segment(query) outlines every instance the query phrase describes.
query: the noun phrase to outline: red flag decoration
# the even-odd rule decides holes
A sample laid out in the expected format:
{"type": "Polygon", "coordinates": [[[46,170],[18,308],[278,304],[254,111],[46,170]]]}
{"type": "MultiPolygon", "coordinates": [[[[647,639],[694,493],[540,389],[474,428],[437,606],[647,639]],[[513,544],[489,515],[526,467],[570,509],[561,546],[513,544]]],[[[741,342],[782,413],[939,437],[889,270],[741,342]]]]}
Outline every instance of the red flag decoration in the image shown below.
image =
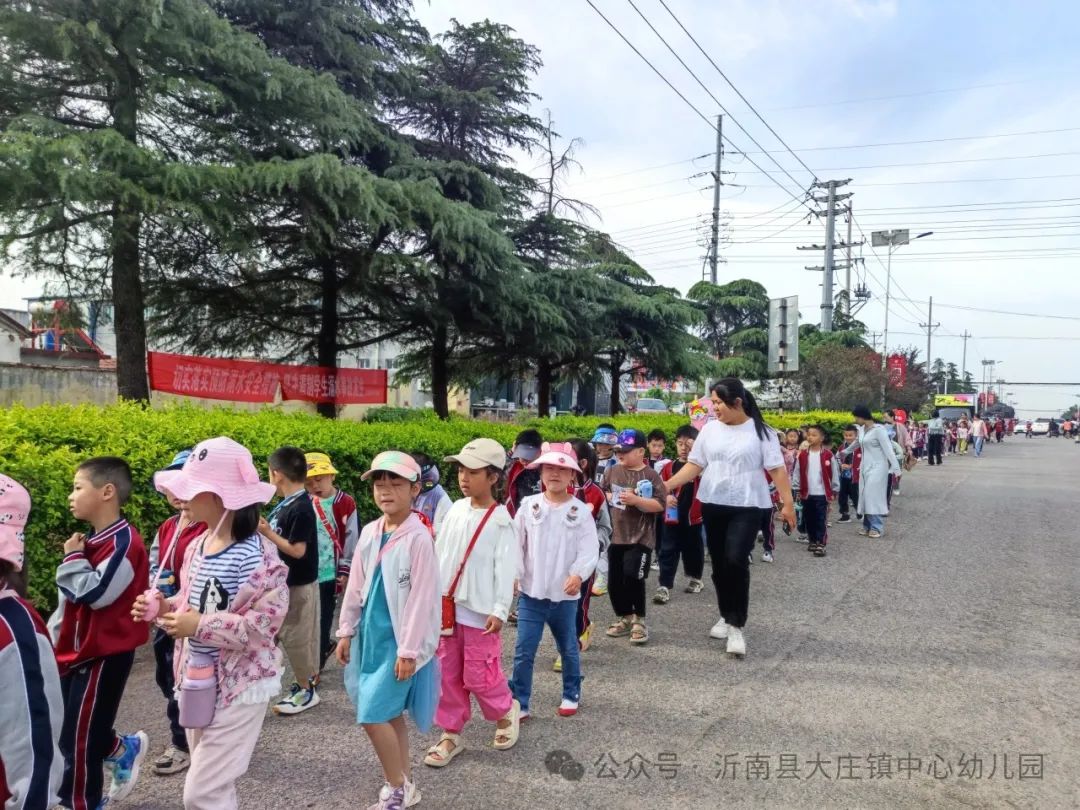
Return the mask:
{"type": "Polygon", "coordinates": [[[151,389],[168,393],[201,398],[242,402],[272,403],[280,386],[283,399],[336,404],[380,404],[387,401],[387,370],[333,369],[315,366],[300,366],[231,359],[190,356],[148,351],[148,364],[151,389]]]}
{"type": "Polygon", "coordinates": [[[888,355],[887,362],[887,367],[889,383],[893,388],[902,388],[906,384],[907,368],[907,360],[904,355],[896,354],[888,355]]]}

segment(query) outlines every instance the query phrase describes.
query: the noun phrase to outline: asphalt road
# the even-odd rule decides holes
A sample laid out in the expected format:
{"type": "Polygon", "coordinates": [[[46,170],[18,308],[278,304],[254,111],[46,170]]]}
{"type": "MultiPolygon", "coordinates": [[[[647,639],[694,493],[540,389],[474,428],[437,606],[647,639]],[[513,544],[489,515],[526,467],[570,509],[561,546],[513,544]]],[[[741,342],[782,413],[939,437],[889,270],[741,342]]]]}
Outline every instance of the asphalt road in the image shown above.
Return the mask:
{"type": "MultiPolygon", "coordinates": [[[[814,559],[799,545],[779,534],[776,564],[754,564],[746,660],[730,660],[706,634],[717,615],[711,585],[702,595],[685,595],[681,575],[669,606],[650,606],[651,641],[643,649],[603,637],[585,655],[582,711],[574,719],[557,718],[560,678],[550,670],[551,640],[541,647],[531,719],[515,749],[501,753],[491,748],[492,726],[476,722],[464,732],[468,749],[443,771],[428,770],[419,761],[436,736],[412,736],[416,777],[426,808],[709,808],[718,806],[1080,808],[1080,578],[1076,497],[1080,447],[1064,440],[1020,438],[990,447],[983,458],[948,457],[940,469],[920,465],[907,476],[882,540],[857,537],[854,524],[832,527],[828,558],[814,559]]],[[[294,718],[268,717],[250,772],[240,785],[242,808],[364,808],[373,800],[382,781],[376,759],[342,690],[340,670],[333,664],[324,677],[321,707],[294,718]]],[[[152,659],[142,650],[121,709],[121,729],[145,728],[157,753],[168,740],[164,704],[153,680],[152,659]]],[[[182,777],[157,777],[148,770],[125,807],[181,809],[182,777]]],[[[597,599],[594,618],[601,628],[611,617],[607,599],[597,599]]],[[[507,667],[514,637],[510,628],[504,646],[507,667]]]]}

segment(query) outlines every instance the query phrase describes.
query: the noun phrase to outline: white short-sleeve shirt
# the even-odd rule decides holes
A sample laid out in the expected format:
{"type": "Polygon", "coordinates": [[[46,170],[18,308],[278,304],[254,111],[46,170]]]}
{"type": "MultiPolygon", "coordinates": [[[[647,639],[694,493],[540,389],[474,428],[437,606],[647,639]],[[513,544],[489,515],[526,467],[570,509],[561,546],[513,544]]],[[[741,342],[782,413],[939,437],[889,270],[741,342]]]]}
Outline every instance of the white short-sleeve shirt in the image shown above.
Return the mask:
{"type": "Polygon", "coordinates": [[[702,428],[689,456],[689,462],[703,468],[698,494],[700,502],[710,504],[767,509],[772,506],[768,485],[763,471],[785,466],[783,455],[775,433],[769,428],[764,439],[758,437],[752,418],[740,425],[728,425],[717,420],[710,421],[702,428]]]}

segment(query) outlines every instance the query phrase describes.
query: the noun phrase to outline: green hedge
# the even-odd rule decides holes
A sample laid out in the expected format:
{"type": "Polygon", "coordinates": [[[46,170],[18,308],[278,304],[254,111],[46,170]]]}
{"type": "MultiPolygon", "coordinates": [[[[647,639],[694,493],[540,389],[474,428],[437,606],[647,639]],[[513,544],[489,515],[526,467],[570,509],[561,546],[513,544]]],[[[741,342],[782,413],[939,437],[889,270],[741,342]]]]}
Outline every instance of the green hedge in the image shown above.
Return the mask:
{"type": "MultiPolygon", "coordinates": [[[[74,469],[81,460],[96,455],[120,455],[129,461],[136,483],[125,513],[148,541],[159,524],[169,516],[169,506],[152,487],[152,474],[167,465],[177,451],[212,436],[227,435],[250,448],[265,477],[264,461],[276,447],[286,444],[329,453],[340,472],[339,486],[357,497],[363,520],[372,519],[376,514],[368,489],[358,479],[376,453],[389,448],[424,452],[437,459],[455,452],[474,437],[488,436],[509,447],[523,425],[456,418],[444,423],[424,415],[418,418],[388,413],[393,421],[361,422],[331,421],[304,414],[287,414],[271,409],[253,413],[191,407],[148,409],[128,402],[107,407],[71,406],[14,407],[0,413],[0,458],[4,459],[2,471],[24,484],[32,495],[33,507],[27,533],[27,563],[31,598],[41,609],[51,609],[56,601],[53,573],[60,559],[64,541],[73,531],[86,530],[71,517],[67,505],[74,469]]],[[[613,421],[618,427],[663,428],[671,439],[686,418],[672,414],[659,416],[581,417],[530,420],[526,425],[537,428],[547,440],[558,440],[574,436],[590,438],[598,422],[613,421]]],[[[836,433],[849,419],[844,413],[770,415],[769,422],[781,429],[817,420],[836,433]]]]}

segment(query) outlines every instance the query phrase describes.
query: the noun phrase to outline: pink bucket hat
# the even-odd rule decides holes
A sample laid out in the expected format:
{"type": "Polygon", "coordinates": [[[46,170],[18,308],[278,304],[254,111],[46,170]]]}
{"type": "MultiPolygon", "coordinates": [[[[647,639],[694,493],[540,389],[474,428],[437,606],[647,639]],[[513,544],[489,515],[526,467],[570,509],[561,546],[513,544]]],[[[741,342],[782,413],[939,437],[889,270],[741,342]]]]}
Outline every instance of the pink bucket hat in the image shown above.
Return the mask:
{"type": "Polygon", "coordinates": [[[545,465],[555,466],[581,473],[578,458],[571,444],[567,442],[565,443],[553,442],[555,443],[543,443],[541,450],[541,455],[526,467],[530,469],[535,469],[545,465]]]}
{"type": "Polygon", "coordinates": [[[388,472],[401,477],[411,482],[415,482],[419,480],[422,474],[420,466],[410,455],[399,451],[386,451],[377,455],[372,461],[371,468],[361,476],[361,481],[367,481],[378,472],[388,472]]]}
{"type": "Polygon", "coordinates": [[[200,493],[208,492],[219,495],[226,510],[234,510],[256,504],[265,504],[272,499],[277,489],[273,485],[260,480],[250,452],[245,447],[226,437],[218,437],[198,443],[181,469],[161,471],[154,475],[155,488],[164,494],[166,490],[182,501],[190,500],[200,493]]]}
{"type": "Polygon", "coordinates": [[[23,486],[8,476],[0,474],[0,558],[12,563],[16,570],[22,571],[24,559],[24,529],[28,520],[31,504],[30,496],[23,486]]]}

